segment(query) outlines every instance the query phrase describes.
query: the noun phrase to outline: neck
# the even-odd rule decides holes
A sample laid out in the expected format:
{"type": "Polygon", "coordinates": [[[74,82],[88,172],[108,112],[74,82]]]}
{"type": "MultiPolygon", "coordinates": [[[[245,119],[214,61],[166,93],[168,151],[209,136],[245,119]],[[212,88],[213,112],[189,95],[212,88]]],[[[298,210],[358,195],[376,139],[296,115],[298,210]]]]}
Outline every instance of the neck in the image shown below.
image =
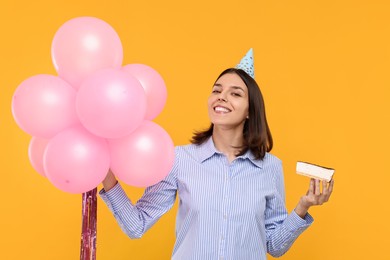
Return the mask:
{"type": "Polygon", "coordinates": [[[230,162],[235,159],[237,154],[240,150],[241,145],[242,147],[243,141],[243,133],[241,128],[241,130],[233,129],[225,129],[214,126],[213,132],[212,136],[214,144],[217,150],[221,152],[227,156],[230,162]]]}

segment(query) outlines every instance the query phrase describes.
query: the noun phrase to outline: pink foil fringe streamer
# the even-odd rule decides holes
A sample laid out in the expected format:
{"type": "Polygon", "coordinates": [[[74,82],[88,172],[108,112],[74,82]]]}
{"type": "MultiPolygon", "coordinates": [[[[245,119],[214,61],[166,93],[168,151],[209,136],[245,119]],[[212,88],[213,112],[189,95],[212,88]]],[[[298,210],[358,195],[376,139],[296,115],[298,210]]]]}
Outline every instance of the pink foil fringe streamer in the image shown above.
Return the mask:
{"type": "Polygon", "coordinates": [[[97,221],[97,188],[93,189],[93,190],[86,192],[82,194],[82,226],[81,241],[80,260],[96,260],[96,241],[97,231],[96,227],[97,221]]]}

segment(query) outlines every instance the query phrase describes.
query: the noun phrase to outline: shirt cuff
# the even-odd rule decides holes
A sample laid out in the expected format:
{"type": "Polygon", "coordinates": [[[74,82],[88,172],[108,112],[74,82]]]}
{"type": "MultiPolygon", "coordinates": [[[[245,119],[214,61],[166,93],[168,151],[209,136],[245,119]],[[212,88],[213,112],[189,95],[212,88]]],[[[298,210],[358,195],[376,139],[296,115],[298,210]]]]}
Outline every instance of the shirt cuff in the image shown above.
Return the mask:
{"type": "Polygon", "coordinates": [[[289,229],[289,230],[293,232],[296,231],[302,232],[312,224],[314,220],[312,216],[308,213],[306,214],[304,218],[299,217],[297,214],[294,209],[290,214],[289,216],[286,220],[286,225],[289,229]]]}
{"type": "Polygon", "coordinates": [[[127,196],[125,192],[121,186],[118,182],[115,186],[108,191],[107,192],[103,189],[100,190],[99,195],[108,206],[113,213],[117,212],[123,208],[126,204],[131,203],[130,199],[127,196]]]}

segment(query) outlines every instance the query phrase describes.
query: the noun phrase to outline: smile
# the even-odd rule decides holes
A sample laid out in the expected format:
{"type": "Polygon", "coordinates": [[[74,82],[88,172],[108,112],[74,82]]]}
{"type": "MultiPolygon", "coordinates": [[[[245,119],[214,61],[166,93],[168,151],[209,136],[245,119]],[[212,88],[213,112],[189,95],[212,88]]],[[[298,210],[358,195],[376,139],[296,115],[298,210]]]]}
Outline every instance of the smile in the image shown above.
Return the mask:
{"type": "Polygon", "coordinates": [[[219,112],[226,113],[231,112],[231,110],[225,107],[220,106],[216,106],[215,108],[214,106],[214,111],[219,112]]]}

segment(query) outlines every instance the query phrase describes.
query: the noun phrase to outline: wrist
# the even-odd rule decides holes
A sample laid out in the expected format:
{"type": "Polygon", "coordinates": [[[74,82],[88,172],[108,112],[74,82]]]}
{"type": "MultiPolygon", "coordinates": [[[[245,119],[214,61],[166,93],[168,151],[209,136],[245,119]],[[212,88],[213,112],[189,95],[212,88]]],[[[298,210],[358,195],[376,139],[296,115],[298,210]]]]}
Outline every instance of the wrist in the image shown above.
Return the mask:
{"type": "Polygon", "coordinates": [[[110,172],[109,172],[106,177],[103,181],[102,183],[103,185],[104,190],[107,192],[113,188],[118,182],[114,175],[110,172]]]}
{"type": "Polygon", "coordinates": [[[306,205],[306,203],[304,203],[301,199],[298,204],[294,210],[298,216],[302,217],[300,218],[305,218],[306,215],[310,207],[311,206],[306,205]]]}

